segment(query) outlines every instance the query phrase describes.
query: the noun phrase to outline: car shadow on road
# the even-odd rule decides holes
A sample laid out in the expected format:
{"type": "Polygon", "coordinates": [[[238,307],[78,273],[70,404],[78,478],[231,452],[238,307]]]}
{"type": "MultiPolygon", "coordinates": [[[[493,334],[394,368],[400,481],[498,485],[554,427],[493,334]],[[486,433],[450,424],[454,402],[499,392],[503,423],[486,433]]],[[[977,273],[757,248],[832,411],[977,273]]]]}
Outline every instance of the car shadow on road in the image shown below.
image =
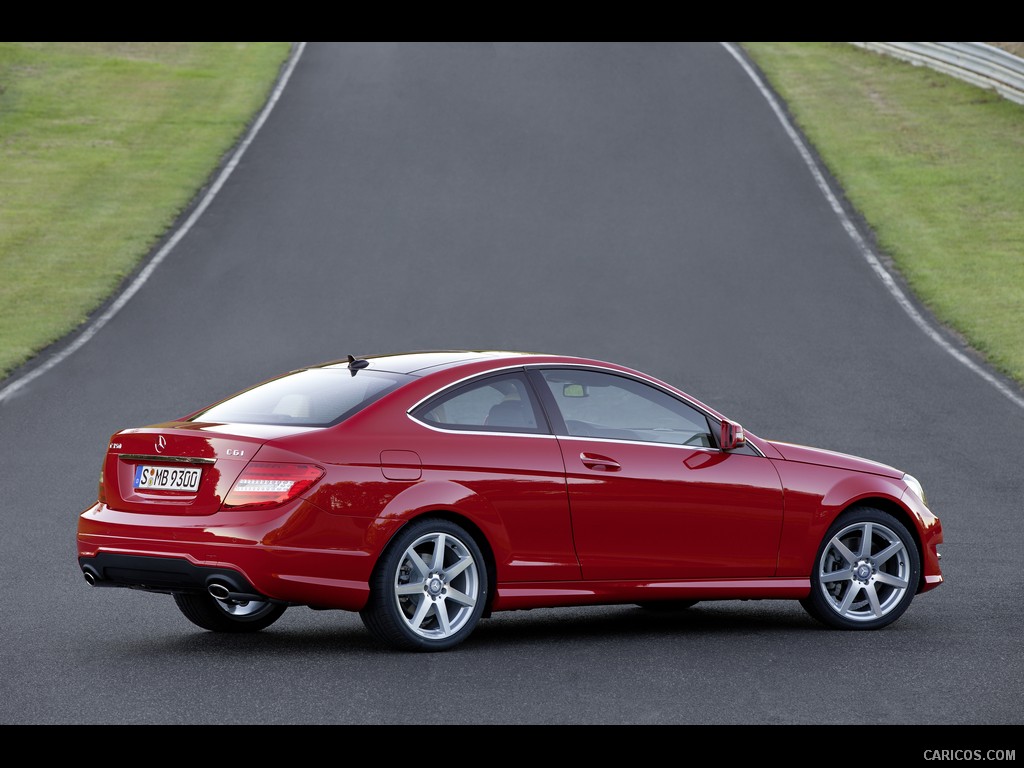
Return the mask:
{"type": "MultiPolygon", "coordinates": [[[[824,629],[789,601],[730,602],[701,603],[688,609],[672,610],[651,610],[635,605],[622,605],[564,608],[545,608],[497,613],[481,622],[472,635],[453,651],[465,648],[483,650],[537,643],[617,639],[623,642],[677,640],[682,637],[695,641],[711,636],[741,637],[747,635],[808,633],[824,629]]],[[[155,653],[204,652],[235,654],[263,653],[300,654],[323,652],[356,654],[371,653],[404,653],[385,648],[368,633],[357,614],[340,611],[305,611],[295,607],[273,626],[252,634],[212,633],[183,625],[180,635],[149,635],[144,643],[132,642],[133,652],[150,657],[155,653]]],[[[119,643],[119,654],[128,651],[125,643],[119,643]]]]}
{"type": "MultiPolygon", "coordinates": [[[[713,601],[678,610],[651,610],[634,604],[567,608],[548,608],[501,612],[481,621],[474,633],[462,644],[445,653],[483,653],[569,643],[581,648],[594,644],[620,643],[625,646],[669,644],[699,647],[710,642],[766,642],[798,648],[804,641],[817,646],[824,632],[839,647],[856,641],[857,632],[837,632],[815,622],[793,601],[760,600],[756,601],[713,601]]],[[[388,648],[377,642],[363,625],[358,614],[342,611],[312,611],[294,608],[273,626],[252,634],[213,633],[185,625],[175,634],[147,634],[145,638],[122,637],[110,651],[119,655],[137,655],[151,660],[155,655],[218,654],[225,660],[257,654],[291,657],[325,654],[343,654],[349,657],[410,654],[388,648]]],[[[906,634],[929,630],[930,622],[916,623],[912,613],[899,625],[874,633],[876,644],[883,647],[904,642],[906,634]]]]}

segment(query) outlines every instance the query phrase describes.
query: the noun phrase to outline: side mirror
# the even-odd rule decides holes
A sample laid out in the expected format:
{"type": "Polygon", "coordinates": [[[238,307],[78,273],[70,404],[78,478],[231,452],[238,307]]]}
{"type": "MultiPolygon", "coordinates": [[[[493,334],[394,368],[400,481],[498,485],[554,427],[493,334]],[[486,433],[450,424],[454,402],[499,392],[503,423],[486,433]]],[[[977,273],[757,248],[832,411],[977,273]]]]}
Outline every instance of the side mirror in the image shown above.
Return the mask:
{"type": "Polygon", "coordinates": [[[745,444],[745,437],[743,429],[741,425],[727,419],[722,421],[721,426],[721,433],[720,446],[723,451],[733,450],[745,444]]]}

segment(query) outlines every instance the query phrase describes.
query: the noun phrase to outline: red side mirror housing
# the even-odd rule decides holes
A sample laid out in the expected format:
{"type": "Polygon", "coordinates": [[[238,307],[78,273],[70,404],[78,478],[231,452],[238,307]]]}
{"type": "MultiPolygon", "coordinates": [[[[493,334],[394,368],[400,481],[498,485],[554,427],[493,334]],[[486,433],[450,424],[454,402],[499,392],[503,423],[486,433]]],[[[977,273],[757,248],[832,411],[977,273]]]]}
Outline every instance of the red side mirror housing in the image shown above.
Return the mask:
{"type": "Polygon", "coordinates": [[[725,451],[732,450],[745,444],[745,437],[743,429],[741,425],[727,419],[722,421],[720,445],[721,449],[725,451]]]}

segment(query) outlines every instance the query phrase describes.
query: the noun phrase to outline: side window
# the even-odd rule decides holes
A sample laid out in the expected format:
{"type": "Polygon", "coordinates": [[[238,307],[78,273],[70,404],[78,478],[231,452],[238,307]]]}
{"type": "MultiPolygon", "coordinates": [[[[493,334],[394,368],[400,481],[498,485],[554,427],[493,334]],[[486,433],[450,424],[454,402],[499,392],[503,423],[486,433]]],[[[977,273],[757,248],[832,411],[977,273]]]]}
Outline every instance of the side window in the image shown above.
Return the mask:
{"type": "Polygon", "coordinates": [[[540,372],[564,421],[567,434],[573,436],[632,440],[694,446],[714,447],[716,443],[710,431],[708,419],[702,412],[660,389],[624,376],[584,370],[560,369],[540,372]]]}
{"type": "Polygon", "coordinates": [[[494,376],[468,383],[434,397],[411,413],[414,417],[432,426],[448,429],[475,431],[545,433],[547,429],[531,394],[529,385],[522,372],[494,376]]]}

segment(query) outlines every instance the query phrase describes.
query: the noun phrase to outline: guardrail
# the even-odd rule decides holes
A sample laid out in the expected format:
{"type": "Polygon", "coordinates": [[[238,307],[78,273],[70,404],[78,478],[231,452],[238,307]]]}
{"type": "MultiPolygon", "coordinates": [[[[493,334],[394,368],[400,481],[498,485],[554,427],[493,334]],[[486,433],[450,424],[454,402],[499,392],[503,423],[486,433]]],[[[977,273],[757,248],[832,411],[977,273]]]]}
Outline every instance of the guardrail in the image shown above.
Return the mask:
{"type": "Polygon", "coordinates": [[[1005,98],[1024,105],[1024,60],[999,48],[980,42],[853,42],[852,45],[882,53],[916,64],[926,66],[983,88],[993,89],[1005,98]]]}

